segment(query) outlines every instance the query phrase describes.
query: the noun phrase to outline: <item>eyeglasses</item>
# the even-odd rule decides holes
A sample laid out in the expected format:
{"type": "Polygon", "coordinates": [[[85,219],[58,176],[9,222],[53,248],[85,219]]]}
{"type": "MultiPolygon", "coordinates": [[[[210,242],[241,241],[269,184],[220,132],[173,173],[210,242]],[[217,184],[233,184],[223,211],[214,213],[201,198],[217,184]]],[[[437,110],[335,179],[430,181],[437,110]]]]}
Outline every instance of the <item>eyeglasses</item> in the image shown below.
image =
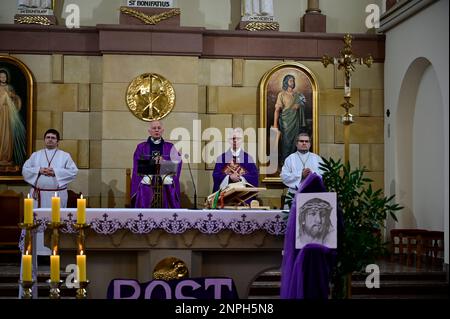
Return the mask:
{"type": "Polygon", "coordinates": [[[297,142],[302,143],[310,143],[310,141],[308,140],[297,140],[297,142]]]}

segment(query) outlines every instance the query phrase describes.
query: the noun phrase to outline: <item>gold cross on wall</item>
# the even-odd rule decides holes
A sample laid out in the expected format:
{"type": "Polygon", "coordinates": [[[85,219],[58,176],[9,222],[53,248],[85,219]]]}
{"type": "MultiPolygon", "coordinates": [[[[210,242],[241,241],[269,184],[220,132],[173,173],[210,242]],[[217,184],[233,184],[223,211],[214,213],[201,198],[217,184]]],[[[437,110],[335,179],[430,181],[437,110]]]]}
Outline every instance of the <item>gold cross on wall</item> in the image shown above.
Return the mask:
{"type": "Polygon", "coordinates": [[[370,54],[365,58],[359,58],[354,56],[352,50],[352,37],[349,33],[344,36],[344,48],[340,52],[340,57],[330,57],[327,55],[322,56],[322,62],[325,68],[330,64],[337,65],[338,70],[344,70],[344,97],[345,101],[340,105],[345,109],[345,113],[342,118],[342,122],[344,126],[344,162],[346,165],[349,161],[350,126],[353,122],[353,116],[349,113],[349,109],[354,106],[351,102],[351,78],[352,72],[354,72],[356,68],[356,64],[364,64],[370,67],[373,62],[373,58],[370,54]]]}
{"type": "Polygon", "coordinates": [[[322,56],[322,64],[326,67],[330,64],[337,65],[339,70],[344,70],[345,85],[344,88],[344,97],[351,97],[351,73],[355,71],[355,64],[364,64],[370,67],[373,62],[373,57],[370,55],[365,58],[359,58],[354,56],[352,50],[352,37],[349,33],[344,36],[344,48],[340,52],[340,57],[330,57],[327,55],[322,56]]]}

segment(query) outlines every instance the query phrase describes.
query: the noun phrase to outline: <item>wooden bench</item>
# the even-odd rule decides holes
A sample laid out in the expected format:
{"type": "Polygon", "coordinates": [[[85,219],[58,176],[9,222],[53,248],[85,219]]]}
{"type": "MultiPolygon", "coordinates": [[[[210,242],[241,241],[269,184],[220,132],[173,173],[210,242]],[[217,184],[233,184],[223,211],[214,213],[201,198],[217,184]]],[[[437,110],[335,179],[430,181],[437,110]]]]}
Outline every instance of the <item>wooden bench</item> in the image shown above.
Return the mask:
{"type": "Polygon", "coordinates": [[[417,269],[421,266],[422,256],[431,257],[432,263],[435,263],[442,254],[444,250],[444,233],[439,231],[431,231],[424,229],[393,229],[390,231],[391,237],[391,260],[393,260],[395,256],[399,256],[401,262],[405,256],[406,258],[406,265],[409,266],[412,262],[413,255],[414,256],[417,269]]]}

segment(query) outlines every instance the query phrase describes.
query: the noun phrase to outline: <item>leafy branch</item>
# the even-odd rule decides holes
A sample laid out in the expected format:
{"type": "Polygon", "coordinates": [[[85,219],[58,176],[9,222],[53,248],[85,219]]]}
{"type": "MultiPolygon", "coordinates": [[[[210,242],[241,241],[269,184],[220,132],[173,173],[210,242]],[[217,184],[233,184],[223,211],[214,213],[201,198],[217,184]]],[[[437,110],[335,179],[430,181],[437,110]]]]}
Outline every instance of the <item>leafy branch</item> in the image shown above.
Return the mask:
{"type": "Polygon", "coordinates": [[[381,231],[385,226],[385,222],[388,216],[397,221],[395,213],[404,208],[393,202],[395,195],[385,197],[381,189],[376,190],[372,189],[372,180],[363,176],[366,172],[365,168],[352,170],[348,162],[345,166],[340,160],[334,161],[331,157],[329,160],[323,159],[324,163],[321,166],[325,186],[329,192],[336,192],[338,203],[343,213],[344,232],[339,234],[337,264],[335,272],[335,278],[340,278],[356,271],[361,271],[367,265],[375,262],[376,258],[387,252],[386,245],[381,236],[381,231]]]}

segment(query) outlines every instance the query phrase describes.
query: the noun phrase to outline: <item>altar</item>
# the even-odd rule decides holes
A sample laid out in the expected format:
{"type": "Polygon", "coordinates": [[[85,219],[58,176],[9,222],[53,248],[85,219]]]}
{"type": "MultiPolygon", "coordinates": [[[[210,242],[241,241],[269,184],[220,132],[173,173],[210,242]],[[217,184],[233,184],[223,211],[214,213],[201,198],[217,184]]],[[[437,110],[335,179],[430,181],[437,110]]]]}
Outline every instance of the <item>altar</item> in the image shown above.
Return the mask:
{"type": "MultiPolygon", "coordinates": [[[[280,267],[282,258],[281,254],[286,227],[285,214],[278,210],[200,210],[178,209],[86,209],[86,222],[91,226],[86,233],[87,276],[90,281],[88,292],[88,298],[106,298],[108,285],[112,279],[135,279],[141,282],[150,281],[156,264],[166,257],[176,257],[185,262],[189,271],[189,277],[229,277],[233,279],[240,298],[247,298],[250,285],[259,273],[269,269],[280,267]]],[[[70,264],[74,264],[77,246],[77,231],[74,226],[76,222],[76,209],[61,209],[61,219],[66,225],[61,229],[60,240],[61,269],[70,264]]],[[[41,231],[45,231],[45,224],[51,219],[51,209],[35,209],[36,218],[41,224],[41,231]]],[[[46,244],[50,244],[50,232],[46,230],[46,244]]]]}

